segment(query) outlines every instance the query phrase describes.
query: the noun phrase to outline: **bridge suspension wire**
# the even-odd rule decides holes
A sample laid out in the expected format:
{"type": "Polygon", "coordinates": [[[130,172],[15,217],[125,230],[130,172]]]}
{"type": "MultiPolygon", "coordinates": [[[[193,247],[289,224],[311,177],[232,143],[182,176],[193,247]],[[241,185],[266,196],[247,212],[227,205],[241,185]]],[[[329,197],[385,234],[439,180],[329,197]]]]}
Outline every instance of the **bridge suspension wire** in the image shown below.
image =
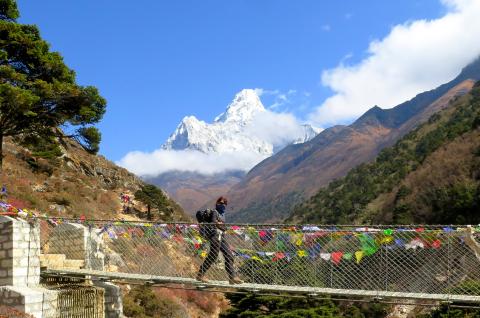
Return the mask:
{"type": "MultiPolygon", "coordinates": [[[[287,292],[268,292],[260,290],[254,290],[246,288],[242,288],[216,289],[203,284],[171,284],[165,283],[149,284],[148,282],[140,280],[132,280],[128,281],[111,279],[110,281],[117,284],[140,285],[145,285],[155,287],[173,289],[198,291],[212,293],[243,294],[241,295],[251,294],[263,296],[299,298],[310,298],[318,300],[328,300],[340,302],[357,303],[378,303],[390,305],[401,305],[427,307],[437,307],[442,304],[447,305],[452,308],[475,309],[480,309],[480,306],[477,306],[473,303],[456,304],[449,301],[437,302],[439,301],[419,301],[401,298],[397,299],[365,298],[336,297],[318,294],[290,294],[287,292]]],[[[85,280],[86,275],[93,281],[105,281],[104,278],[92,276],[90,272],[82,271],[78,271],[68,274],[58,270],[45,271],[42,276],[47,277],[58,277],[74,279],[79,279],[80,275],[85,280]]]]}
{"type": "Polygon", "coordinates": [[[42,252],[45,260],[46,273],[60,275],[87,275],[108,280],[148,282],[152,284],[176,284],[209,288],[226,291],[230,290],[252,292],[325,295],[374,299],[409,299],[480,304],[480,228],[469,226],[330,226],[308,225],[250,225],[228,224],[220,238],[228,243],[234,257],[234,269],[245,283],[237,285],[229,285],[223,254],[211,260],[213,264],[205,275],[209,282],[199,282],[195,280],[200,266],[209,256],[210,240],[202,236],[199,224],[177,223],[157,223],[143,222],[70,220],[57,218],[40,219],[42,252]],[[57,263],[51,259],[63,259],[57,263]]]}

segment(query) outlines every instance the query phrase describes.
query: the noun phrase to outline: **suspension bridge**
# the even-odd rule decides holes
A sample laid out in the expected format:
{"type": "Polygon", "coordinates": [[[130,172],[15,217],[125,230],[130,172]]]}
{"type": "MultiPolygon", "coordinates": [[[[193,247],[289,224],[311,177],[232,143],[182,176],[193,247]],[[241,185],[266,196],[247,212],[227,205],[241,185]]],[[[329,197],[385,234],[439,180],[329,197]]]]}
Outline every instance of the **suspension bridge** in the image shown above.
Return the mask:
{"type": "Polygon", "coordinates": [[[182,223],[163,223],[51,218],[36,218],[30,221],[37,223],[40,229],[39,242],[41,253],[42,275],[46,276],[87,278],[100,281],[131,282],[155,285],[173,285],[209,290],[291,294],[313,296],[327,295],[345,297],[359,297],[363,299],[395,299],[480,304],[480,226],[433,226],[419,225],[397,226],[330,226],[308,225],[253,225],[227,224],[224,238],[229,244],[234,256],[234,267],[244,283],[236,285],[229,285],[223,259],[220,255],[206,275],[208,283],[200,282],[195,280],[199,267],[208,255],[209,244],[200,234],[198,224],[182,223]]]}
{"type": "MultiPolygon", "coordinates": [[[[22,219],[0,216],[0,255],[12,256],[0,262],[0,286],[13,286],[9,293],[0,287],[0,299],[11,296],[12,290],[19,293],[18,287],[36,289],[42,281],[89,281],[98,284],[142,284],[227,292],[245,292],[298,295],[313,297],[332,297],[373,301],[394,300],[408,303],[437,304],[442,302],[473,305],[480,305],[480,226],[428,226],[424,225],[390,226],[381,225],[369,226],[261,225],[227,224],[223,239],[227,241],[234,256],[234,269],[245,283],[230,285],[221,253],[206,275],[207,283],[195,280],[200,266],[208,256],[209,242],[200,235],[199,224],[183,223],[167,223],[28,217],[22,219]]],[[[68,301],[75,292],[63,293],[57,290],[50,307],[62,306],[61,299],[68,301]]],[[[77,317],[119,317],[120,310],[106,316],[90,314],[77,317]]],[[[49,292],[42,291],[42,309],[49,292]]],[[[53,315],[38,314],[35,317],[57,317],[53,315]]],[[[121,293],[116,289],[116,297],[121,298],[121,293]]],[[[112,285],[101,286],[113,289],[112,285]]],[[[89,291],[97,295],[99,291],[89,291]]]]}

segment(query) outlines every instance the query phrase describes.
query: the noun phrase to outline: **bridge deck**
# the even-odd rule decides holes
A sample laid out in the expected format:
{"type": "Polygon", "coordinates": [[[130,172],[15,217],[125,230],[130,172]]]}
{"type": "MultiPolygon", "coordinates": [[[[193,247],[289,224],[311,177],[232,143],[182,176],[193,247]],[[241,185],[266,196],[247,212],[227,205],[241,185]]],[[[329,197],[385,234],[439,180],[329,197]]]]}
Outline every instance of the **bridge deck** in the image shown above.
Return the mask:
{"type": "Polygon", "coordinates": [[[232,285],[225,281],[218,281],[212,280],[205,284],[190,278],[173,277],[138,274],[110,272],[83,269],[75,270],[58,270],[50,269],[42,272],[47,275],[64,276],[73,276],[77,277],[90,276],[97,279],[110,280],[131,281],[158,284],[183,284],[200,287],[209,288],[215,288],[227,290],[247,291],[296,294],[307,295],[325,295],[374,298],[408,299],[451,302],[474,303],[480,303],[480,296],[464,295],[399,292],[363,290],[336,289],[332,288],[306,287],[281,285],[275,285],[244,283],[237,285],[232,285]]]}

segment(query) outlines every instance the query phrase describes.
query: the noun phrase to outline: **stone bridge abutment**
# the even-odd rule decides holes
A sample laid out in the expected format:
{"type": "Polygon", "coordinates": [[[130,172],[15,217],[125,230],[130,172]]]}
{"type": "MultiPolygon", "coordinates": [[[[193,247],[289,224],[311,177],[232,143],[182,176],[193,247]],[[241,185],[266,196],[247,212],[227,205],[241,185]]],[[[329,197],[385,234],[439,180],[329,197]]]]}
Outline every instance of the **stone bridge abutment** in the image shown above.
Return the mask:
{"type": "Polygon", "coordinates": [[[40,318],[60,317],[113,318],[123,317],[123,311],[120,287],[108,282],[94,282],[87,280],[81,283],[72,284],[43,282],[40,276],[41,266],[46,266],[50,268],[77,269],[83,268],[104,271],[104,258],[102,237],[84,225],[65,223],[50,230],[47,243],[43,247],[45,254],[41,253],[41,233],[40,221],[36,219],[27,220],[6,216],[0,216],[0,306],[8,307],[40,318]]]}

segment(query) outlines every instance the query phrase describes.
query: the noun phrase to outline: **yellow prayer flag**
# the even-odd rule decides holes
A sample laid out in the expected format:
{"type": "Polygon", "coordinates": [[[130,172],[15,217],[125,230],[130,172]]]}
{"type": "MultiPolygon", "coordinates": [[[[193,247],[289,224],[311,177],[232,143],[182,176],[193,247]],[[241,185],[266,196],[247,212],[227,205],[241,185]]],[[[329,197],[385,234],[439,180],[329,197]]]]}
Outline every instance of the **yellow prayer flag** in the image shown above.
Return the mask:
{"type": "Polygon", "coordinates": [[[263,262],[259,257],[254,255],[254,256],[251,257],[252,260],[255,260],[260,262],[263,263],[263,262]]]}
{"type": "Polygon", "coordinates": [[[355,254],[357,264],[359,264],[362,259],[364,255],[364,252],[362,251],[356,251],[355,254]]]}
{"type": "Polygon", "coordinates": [[[391,236],[385,236],[387,237],[383,237],[380,242],[380,244],[389,244],[393,242],[393,237],[391,236]]]}

